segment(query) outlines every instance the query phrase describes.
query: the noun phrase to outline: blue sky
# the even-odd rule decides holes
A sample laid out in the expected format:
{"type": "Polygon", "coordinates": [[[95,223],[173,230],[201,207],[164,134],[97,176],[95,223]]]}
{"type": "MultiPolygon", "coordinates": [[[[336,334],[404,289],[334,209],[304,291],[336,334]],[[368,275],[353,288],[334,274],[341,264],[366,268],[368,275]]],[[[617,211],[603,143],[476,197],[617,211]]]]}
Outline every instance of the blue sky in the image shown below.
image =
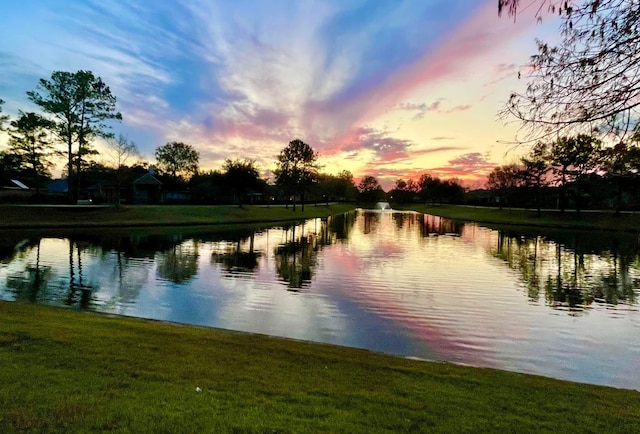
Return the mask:
{"type": "MultiPolygon", "coordinates": [[[[299,137],[318,151],[326,172],[350,169],[357,178],[367,174],[377,176],[388,187],[399,177],[415,177],[427,172],[444,177],[458,176],[472,183],[483,178],[491,167],[518,156],[504,141],[514,140],[516,129],[496,120],[496,112],[512,89],[521,89],[524,83],[516,78],[535,49],[534,36],[555,34],[558,25],[551,18],[539,26],[526,12],[514,23],[511,18],[498,18],[496,1],[428,0],[217,1],[207,0],[119,1],[111,0],[23,0],[3,3],[0,21],[4,33],[0,43],[0,98],[6,100],[5,111],[14,116],[20,110],[36,110],[24,93],[56,70],[88,69],[104,79],[116,96],[124,120],[113,127],[114,132],[126,134],[136,142],[146,160],[152,162],[154,149],[174,139],[193,145],[200,153],[202,169],[218,169],[226,158],[255,158],[266,177],[275,165],[275,156],[289,141],[299,137]]],[[[6,145],[0,136],[0,150],[6,145]]]]}

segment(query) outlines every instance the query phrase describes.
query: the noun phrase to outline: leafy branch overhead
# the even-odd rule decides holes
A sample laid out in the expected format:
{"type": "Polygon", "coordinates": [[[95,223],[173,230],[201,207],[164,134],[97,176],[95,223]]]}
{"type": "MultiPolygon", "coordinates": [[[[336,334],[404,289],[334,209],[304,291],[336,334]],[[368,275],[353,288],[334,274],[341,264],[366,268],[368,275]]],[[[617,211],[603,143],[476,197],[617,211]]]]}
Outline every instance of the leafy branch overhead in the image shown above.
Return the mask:
{"type": "MultiPolygon", "coordinates": [[[[539,7],[547,6],[549,10],[561,16],[561,42],[555,46],[537,40],[538,53],[531,57],[526,91],[512,93],[500,114],[505,119],[514,118],[521,123],[526,141],[566,134],[613,134],[621,140],[638,129],[640,98],[640,0],[589,0],[582,2],[554,1],[538,0],[539,7]]],[[[514,15],[522,5],[518,0],[499,1],[499,12],[506,11],[514,15]]]]}

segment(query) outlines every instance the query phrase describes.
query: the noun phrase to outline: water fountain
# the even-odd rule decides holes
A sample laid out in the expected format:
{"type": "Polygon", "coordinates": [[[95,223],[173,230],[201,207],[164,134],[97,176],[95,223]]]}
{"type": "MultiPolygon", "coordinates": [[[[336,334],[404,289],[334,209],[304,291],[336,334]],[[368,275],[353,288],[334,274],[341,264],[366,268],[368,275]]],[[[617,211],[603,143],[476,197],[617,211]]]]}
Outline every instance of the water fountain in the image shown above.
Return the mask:
{"type": "Polygon", "coordinates": [[[388,202],[377,202],[375,208],[375,209],[384,211],[385,210],[392,210],[392,209],[390,205],[388,202]]]}

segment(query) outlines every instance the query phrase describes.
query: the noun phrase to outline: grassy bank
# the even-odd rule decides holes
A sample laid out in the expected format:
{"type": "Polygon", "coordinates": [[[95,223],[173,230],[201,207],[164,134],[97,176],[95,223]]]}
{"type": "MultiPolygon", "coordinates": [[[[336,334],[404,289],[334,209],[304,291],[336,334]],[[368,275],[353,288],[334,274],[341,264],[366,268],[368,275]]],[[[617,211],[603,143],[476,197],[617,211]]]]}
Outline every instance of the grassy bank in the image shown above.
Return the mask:
{"type": "Polygon", "coordinates": [[[578,218],[574,212],[543,211],[539,217],[535,210],[515,209],[506,208],[501,210],[497,208],[450,205],[428,205],[414,204],[403,208],[454,219],[500,224],[536,226],[581,229],[591,229],[640,232],[640,214],[634,214],[626,213],[616,217],[611,211],[595,212],[581,212],[578,218]]]}
{"type": "Polygon", "coordinates": [[[585,385],[507,372],[409,360],[359,350],[208,329],[14,303],[0,302],[0,432],[80,432],[101,431],[152,432],[414,432],[418,431],[621,432],[640,432],[640,392],[585,385]]]}
{"type": "Polygon", "coordinates": [[[9,205],[0,206],[0,228],[110,227],[118,226],[197,225],[232,223],[274,222],[327,216],[341,213],[354,209],[354,205],[344,204],[333,204],[331,205],[306,205],[303,213],[298,205],[295,212],[282,206],[245,206],[241,208],[234,206],[201,206],[179,205],[149,206],[127,206],[119,209],[108,207],[13,206],[9,205]]]}

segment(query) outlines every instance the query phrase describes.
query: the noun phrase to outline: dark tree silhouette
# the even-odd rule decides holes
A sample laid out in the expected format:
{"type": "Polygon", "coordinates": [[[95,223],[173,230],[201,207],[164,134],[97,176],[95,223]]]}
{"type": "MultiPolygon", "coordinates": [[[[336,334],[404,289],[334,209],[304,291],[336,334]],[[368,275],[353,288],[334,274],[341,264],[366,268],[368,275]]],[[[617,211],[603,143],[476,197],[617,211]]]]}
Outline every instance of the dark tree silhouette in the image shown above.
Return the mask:
{"type": "Polygon", "coordinates": [[[534,188],[535,192],[535,202],[537,210],[537,215],[541,216],[541,203],[540,192],[542,188],[548,184],[546,176],[551,168],[549,164],[550,157],[549,152],[549,146],[542,142],[538,142],[533,146],[528,155],[521,158],[523,166],[521,173],[526,186],[534,188]]]}
{"type": "Polygon", "coordinates": [[[359,193],[360,201],[368,203],[376,202],[382,199],[384,195],[384,192],[377,179],[374,176],[368,175],[362,178],[357,187],[359,193]]]}
{"type": "Polygon", "coordinates": [[[166,144],[156,149],[155,154],[156,159],[159,164],[161,169],[175,179],[192,176],[198,172],[199,154],[191,145],[180,142],[173,141],[166,144]]]}
{"type": "MultiPolygon", "coordinates": [[[[96,137],[112,137],[106,122],[110,120],[122,120],[121,114],[115,110],[116,98],[111,92],[110,88],[90,71],[81,70],[74,73],[62,71],[54,71],[49,80],[41,79],[35,91],[27,91],[28,98],[40,107],[44,112],[53,116],[54,126],[52,130],[63,143],[67,144],[67,154],[68,158],[67,171],[69,181],[74,180],[74,144],[77,144],[75,181],[76,187],[76,195],[79,195],[80,184],[79,180],[82,158],[91,152],[89,146],[91,140],[96,137]]],[[[74,193],[70,181],[69,188],[69,201],[73,203],[74,193]]]]}
{"type": "Polygon", "coordinates": [[[495,167],[492,172],[488,175],[487,186],[488,189],[497,192],[500,210],[502,209],[508,196],[515,188],[520,186],[522,182],[521,170],[516,164],[508,164],[501,166],[495,167]]]}
{"type": "Polygon", "coordinates": [[[118,136],[112,138],[107,142],[112,165],[113,165],[116,172],[115,177],[116,184],[115,195],[115,203],[117,208],[119,208],[121,204],[121,192],[124,174],[127,161],[131,158],[139,156],[139,151],[136,144],[126,136],[120,133],[118,136]]]}
{"type": "Polygon", "coordinates": [[[54,155],[54,150],[48,132],[54,126],[53,122],[33,112],[25,113],[21,112],[18,119],[11,121],[9,131],[10,138],[9,143],[10,150],[22,163],[22,165],[30,175],[36,188],[36,194],[39,194],[42,179],[49,176],[49,168],[52,164],[49,159],[54,155]]]}
{"type": "Polygon", "coordinates": [[[304,211],[304,199],[306,191],[313,183],[316,179],[318,171],[317,161],[318,155],[308,144],[299,139],[295,139],[288,144],[280,153],[277,158],[277,167],[274,171],[276,179],[276,184],[286,192],[294,195],[293,208],[294,212],[296,208],[295,195],[300,194],[302,211],[304,211]]]}
{"type": "Polygon", "coordinates": [[[623,203],[623,196],[629,182],[640,173],[640,148],[635,144],[629,144],[621,142],[612,147],[603,150],[603,170],[614,185],[615,193],[615,213],[619,216],[623,203]]]}
{"type": "Polygon", "coordinates": [[[561,195],[560,208],[563,213],[566,207],[567,189],[570,182],[573,187],[576,207],[576,213],[579,214],[581,201],[582,187],[586,177],[595,171],[601,162],[601,141],[594,137],[589,135],[579,135],[572,137],[560,137],[552,144],[550,152],[551,163],[561,195]]]}
{"type": "Polygon", "coordinates": [[[224,172],[224,178],[227,185],[234,191],[240,208],[242,208],[243,196],[248,193],[251,189],[257,189],[260,185],[259,171],[254,160],[235,160],[227,159],[224,164],[223,168],[224,172]]]}

